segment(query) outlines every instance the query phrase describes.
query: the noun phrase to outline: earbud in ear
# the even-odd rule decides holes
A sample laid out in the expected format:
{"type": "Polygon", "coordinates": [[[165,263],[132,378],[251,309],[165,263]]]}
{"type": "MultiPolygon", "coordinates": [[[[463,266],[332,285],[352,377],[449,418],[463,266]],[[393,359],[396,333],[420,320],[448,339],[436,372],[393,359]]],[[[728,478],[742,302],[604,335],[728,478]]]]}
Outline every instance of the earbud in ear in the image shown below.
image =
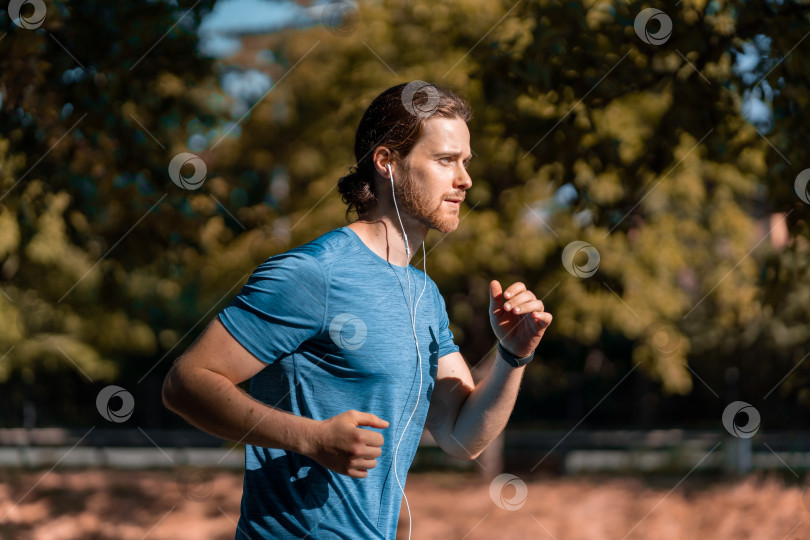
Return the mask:
{"type": "Polygon", "coordinates": [[[393,177],[393,173],[392,172],[390,163],[387,163],[386,166],[388,170],[389,174],[390,179],[391,178],[393,177]]]}

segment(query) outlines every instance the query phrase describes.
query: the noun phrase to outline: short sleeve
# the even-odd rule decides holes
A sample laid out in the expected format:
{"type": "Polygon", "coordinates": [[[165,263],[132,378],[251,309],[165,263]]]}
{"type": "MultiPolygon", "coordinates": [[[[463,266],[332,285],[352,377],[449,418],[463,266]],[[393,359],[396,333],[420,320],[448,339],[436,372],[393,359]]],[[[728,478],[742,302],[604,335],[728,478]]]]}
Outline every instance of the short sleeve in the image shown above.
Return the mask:
{"type": "Polygon", "coordinates": [[[320,333],[324,324],[326,308],[326,285],[323,272],[316,259],[309,254],[292,251],[269,258],[256,269],[239,293],[219,315],[219,319],[232,336],[261,361],[271,363],[293,352],[304,342],[320,333]]]}
{"type": "Polygon", "coordinates": [[[433,286],[437,300],[437,315],[439,322],[439,339],[438,337],[439,347],[438,358],[439,358],[460,350],[458,346],[454,342],[454,337],[449,328],[449,319],[447,314],[445,302],[437,287],[434,282],[433,286]]]}

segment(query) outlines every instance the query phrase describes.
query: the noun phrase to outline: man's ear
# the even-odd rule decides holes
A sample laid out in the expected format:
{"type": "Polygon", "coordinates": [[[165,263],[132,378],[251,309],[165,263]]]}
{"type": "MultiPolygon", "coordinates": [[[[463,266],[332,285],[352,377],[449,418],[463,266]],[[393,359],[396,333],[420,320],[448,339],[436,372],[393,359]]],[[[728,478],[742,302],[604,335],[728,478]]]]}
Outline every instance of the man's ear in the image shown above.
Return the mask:
{"type": "Polygon", "coordinates": [[[373,152],[372,159],[376,173],[383,178],[389,178],[389,173],[386,166],[389,163],[393,165],[393,161],[394,154],[390,149],[384,146],[378,146],[373,152]]]}

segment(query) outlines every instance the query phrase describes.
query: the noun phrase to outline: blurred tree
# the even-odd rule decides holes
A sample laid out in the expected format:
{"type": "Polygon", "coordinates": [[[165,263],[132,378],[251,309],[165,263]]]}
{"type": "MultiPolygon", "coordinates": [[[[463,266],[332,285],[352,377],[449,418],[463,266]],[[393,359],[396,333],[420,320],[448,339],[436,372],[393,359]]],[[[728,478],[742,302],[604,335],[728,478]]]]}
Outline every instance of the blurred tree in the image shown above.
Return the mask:
{"type": "MultiPolygon", "coordinates": [[[[93,380],[159,381],[171,362],[265,257],[310,240],[345,222],[335,182],[354,161],[352,140],[363,109],[383,88],[417,78],[458,88],[472,103],[473,183],[456,233],[428,237],[428,270],[446,297],[454,334],[471,365],[490,354],[494,344],[487,317],[487,280],[524,281],[556,317],[522,395],[523,419],[536,418],[537,404],[556,405],[565,387],[577,388],[594,404],[636,367],[668,393],[689,394],[695,372],[719,394],[728,367],[740,368],[741,399],[761,399],[803,356],[808,337],[807,207],[792,189],[809,138],[805,120],[810,56],[804,47],[809,9],[800,2],[684,2],[652,5],[664,12],[635,28],[648,4],[607,2],[390,1],[308,7],[310,22],[280,32],[242,36],[242,51],[215,62],[197,55],[195,28],[212,3],[150,4],[52,3],[40,29],[26,30],[3,18],[0,64],[0,204],[0,321],[0,379],[37,381],[41,401],[55,392],[79,392],[84,382],[67,357],[93,380]],[[199,154],[209,175],[199,190],[183,190],[168,180],[167,165],[181,151],[199,154]],[[773,113],[769,122],[755,122],[744,106],[756,92],[773,113]],[[250,75],[241,96],[221,92],[216,79],[250,75]],[[588,248],[564,251],[574,241],[588,242],[600,257],[592,275],[584,278],[588,248]],[[754,66],[742,71],[739,57],[755,43],[761,53],[754,66]],[[785,218],[789,234],[783,242],[768,232],[785,218]]],[[[622,421],[645,403],[661,403],[643,383],[637,394],[606,401],[594,418],[622,421]]],[[[810,399],[804,388],[810,367],[802,365],[779,388],[780,400],[810,399]]],[[[702,389],[704,400],[672,401],[702,418],[715,397],[702,389]]],[[[81,417],[66,396],[61,418],[81,417]]],[[[582,400],[572,399],[571,410],[587,410],[582,400]]],[[[198,171],[188,163],[181,171],[187,177],[198,171]]]]}
{"type": "Polygon", "coordinates": [[[210,62],[196,55],[195,27],[211,1],[172,7],[163,2],[140,5],[90,1],[86,2],[47,2],[42,20],[33,2],[23,5],[21,14],[3,12],[0,22],[0,274],[3,283],[0,303],[0,381],[7,382],[1,423],[17,425],[20,420],[8,407],[21,401],[24,383],[28,399],[45,406],[39,409],[42,422],[95,419],[94,396],[85,394],[88,382],[101,383],[135,370],[140,375],[196,321],[197,305],[217,290],[198,295],[197,257],[183,248],[200,248],[205,239],[201,232],[216,225],[219,216],[207,219],[193,208],[196,201],[169,181],[166,171],[173,151],[186,148],[188,137],[203,126],[214,126],[221,110],[210,62]]]}
{"type": "MultiPolygon", "coordinates": [[[[474,183],[460,230],[447,237],[430,238],[429,271],[447,296],[454,333],[472,364],[493,347],[486,316],[487,279],[522,280],[546,298],[547,308],[555,314],[554,330],[546,339],[547,363],[531,367],[530,384],[538,394],[565,385],[565,371],[611,379],[594,401],[637,364],[668,393],[690,393],[695,373],[703,373],[713,391],[722,392],[725,368],[745,365],[765,355],[781,361],[744,370],[749,395],[759,399],[794,363],[809,333],[800,308],[777,309],[805,286],[776,276],[776,269],[806,248],[806,207],[791,189],[797,166],[807,132],[799,112],[807,82],[807,56],[796,48],[805,35],[808,10],[798,3],[687,2],[659,6],[673,33],[658,46],[647,36],[658,35],[660,20],[651,20],[637,32],[634,24],[647,4],[532,2],[512,4],[461,0],[438,5],[418,1],[360,5],[356,26],[270,34],[254,47],[272,49],[293,72],[253,109],[240,140],[222,146],[221,163],[234,167],[231,177],[250,169],[274,170],[290,183],[286,204],[280,206],[290,220],[275,223],[291,247],[341,224],[342,208],[334,183],[353,161],[350,141],[364,106],[383,88],[402,81],[421,79],[458,88],[473,102],[474,183]],[[774,123],[767,136],[746,120],[743,97],[753,84],[737,63],[739,51],[763,34],[780,36],[771,46],[768,79],[785,90],[773,94],[774,123]],[[574,276],[561,264],[565,247],[574,241],[586,241],[599,252],[598,270],[588,278],[574,276]],[[771,239],[770,227],[779,233],[786,212],[791,237],[786,247],[771,239]],[[790,339],[773,333],[786,323],[795,328],[790,339]],[[796,111],[787,124],[785,110],[796,111]]],[[[571,261],[574,266],[586,264],[584,251],[571,261]]]]}

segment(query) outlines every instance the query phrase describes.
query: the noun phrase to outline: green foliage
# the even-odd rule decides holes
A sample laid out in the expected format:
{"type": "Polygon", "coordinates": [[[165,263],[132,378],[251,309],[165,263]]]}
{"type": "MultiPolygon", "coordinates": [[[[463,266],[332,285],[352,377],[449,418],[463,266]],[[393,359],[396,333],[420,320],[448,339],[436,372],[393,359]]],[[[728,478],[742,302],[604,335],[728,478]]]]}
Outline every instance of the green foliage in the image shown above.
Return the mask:
{"type": "MultiPolygon", "coordinates": [[[[474,208],[450,237],[432,240],[437,247],[429,258],[430,271],[447,295],[455,332],[472,364],[492,349],[486,322],[486,277],[524,281],[546,299],[556,321],[547,340],[568,339],[591,348],[604,348],[604,333],[619,334],[635,344],[633,358],[669,392],[688,393],[693,382],[686,361],[715,372],[749,354],[783,354],[795,347],[767,331],[780,298],[767,295],[760,276],[766,261],[803,249],[805,206],[790,189],[772,193],[771,185],[786,185],[783,160],[741,115],[741,92],[745,86],[733,69],[734,51],[764,29],[754,26],[734,30],[743,5],[686,3],[676,8],[660,5],[673,20],[673,37],[661,47],[643,43],[634,32],[633,19],[646,5],[536,2],[508,5],[468,1],[432,6],[426,2],[390,2],[383,6],[361,5],[359,29],[349,36],[335,36],[318,29],[281,36],[273,46],[292,59],[316,46],[288,80],[258,105],[244,132],[264,135],[233,142],[240,154],[228,162],[249,164],[251,156],[274,148],[275,164],[287,169],[293,187],[291,221],[300,224],[293,232],[291,244],[301,243],[336,225],[342,207],[331,194],[335,180],[352,161],[349,143],[362,109],[382,87],[415,78],[456,86],[473,102],[474,185],[467,201],[474,208]],[[562,249],[573,240],[587,240],[602,255],[599,271],[589,279],[575,278],[560,265],[562,249]],[[794,238],[780,254],[771,247],[756,219],[792,209],[788,222],[794,238]],[[555,207],[551,195],[566,182],[576,187],[579,195],[571,208],[555,207]],[[281,107],[294,111],[281,123],[267,112],[281,107]]],[[[779,150],[801,162],[801,145],[781,136],[781,118],[768,138],[780,141],[779,150]]],[[[775,85],[783,70],[806,82],[796,67],[807,59],[793,54],[768,75],[775,85]]],[[[743,9],[767,11],[771,20],[790,20],[799,8],[764,4],[743,9]]],[[[779,58],[804,35],[795,24],[790,40],[781,32],[770,55],[779,58]]],[[[783,366],[766,373],[775,383],[783,366]]],[[[787,95],[779,93],[773,106],[778,110],[787,95]]],[[[581,359],[559,359],[568,365],[581,359]]]]}
{"type": "Polygon", "coordinates": [[[184,247],[195,242],[204,221],[183,215],[186,198],[174,190],[165,173],[169,158],[165,147],[185,145],[188,122],[214,123],[220,112],[205,104],[215,85],[210,63],[194,54],[196,20],[208,2],[181,19],[183,11],[158,3],[141,6],[101,2],[47,3],[47,19],[39,29],[25,30],[14,25],[4,11],[0,27],[2,114],[0,129],[0,275],[4,282],[0,305],[0,382],[20,374],[23,381],[49,387],[47,395],[65,391],[63,378],[77,372],[94,381],[108,381],[135,365],[151,364],[191,326],[193,315],[177,317],[194,306],[197,280],[180,266],[184,247]],[[160,143],[155,143],[139,124],[143,124],[160,143]],[[188,296],[181,305],[182,290],[188,296]],[[179,19],[173,30],[162,36],[179,19]]]}
{"type": "MultiPolygon", "coordinates": [[[[362,111],[378,92],[398,82],[420,79],[457,88],[473,104],[471,187],[457,232],[428,238],[428,271],[445,295],[454,333],[471,365],[486,356],[494,345],[486,314],[488,280],[525,281],[556,317],[528,377],[529,385],[554,391],[565,384],[561,373],[588,371],[617,379],[636,363],[668,393],[689,393],[694,383],[689,366],[719,391],[728,367],[739,367],[743,393],[761,399],[804,355],[808,338],[808,208],[793,191],[793,180],[806,163],[809,49],[798,45],[807,30],[808,8],[799,2],[683,1],[677,5],[655,4],[672,20],[673,34],[663,45],[648,45],[635,34],[634,19],[648,5],[637,2],[525,2],[392,0],[382,3],[361,2],[357,27],[337,32],[319,26],[245,38],[238,56],[214,63],[196,55],[195,24],[213,2],[204,2],[159,40],[188,7],[90,2],[52,4],[42,30],[25,31],[4,20],[1,60],[0,188],[4,194],[0,225],[0,354],[14,347],[0,363],[0,378],[70,372],[67,356],[92,379],[160,377],[168,365],[235,292],[258,262],[343,224],[344,207],[336,191],[336,180],[353,164],[352,141],[362,111]],[[773,39],[757,71],[773,89],[774,129],[760,134],[742,115],[743,93],[752,86],[734,68],[735,53],[761,33],[773,39]],[[243,119],[228,112],[234,102],[217,88],[216,75],[233,68],[265,70],[276,84],[243,119]],[[207,181],[198,191],[182,190],[170,182],[165,169],[194,132],[208,136],[207,181]],[[600,252],[599,270],[589,278],[575,277],[560,263],[564,247],[575,240],[588,242],[600,252]],[[783,247],[765,236],[785,213],[789,237],[783,247]],[[65,75],[79,60],[87,68],[76,82],[65,75]],[[570,204],[558,197],[566,183],[577,191],[570,204]],[[225,136],[228,121],[239,121],[240,135],[225,136]],[[602,368],[585,362],[598,351],[602,368]],[[274,63],[260,60],[265,50],[273,51],[274,63]]],[[[778,390],[783,399],[810,404],[805,384],[810,368],[801,365],[778,390]]]]}

